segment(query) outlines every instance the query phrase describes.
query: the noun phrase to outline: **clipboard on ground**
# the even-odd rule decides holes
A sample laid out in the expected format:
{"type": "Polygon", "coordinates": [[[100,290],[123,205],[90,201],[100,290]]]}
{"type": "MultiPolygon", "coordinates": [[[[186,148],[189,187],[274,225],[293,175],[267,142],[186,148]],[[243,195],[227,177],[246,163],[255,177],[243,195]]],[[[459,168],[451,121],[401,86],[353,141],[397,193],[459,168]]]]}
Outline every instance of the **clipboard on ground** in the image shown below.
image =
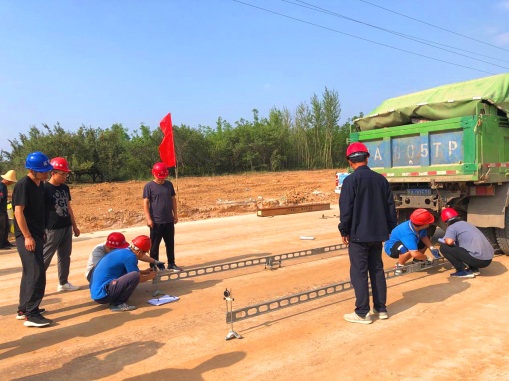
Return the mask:
{"type": "Polygon", "coordinates": [[[158,298],[155,298],[148,300],[148,303],[152,305],[157,306],[173,302],[178,301],[180,298],[176,296],[166,295],[164,295],[158,298]]]}

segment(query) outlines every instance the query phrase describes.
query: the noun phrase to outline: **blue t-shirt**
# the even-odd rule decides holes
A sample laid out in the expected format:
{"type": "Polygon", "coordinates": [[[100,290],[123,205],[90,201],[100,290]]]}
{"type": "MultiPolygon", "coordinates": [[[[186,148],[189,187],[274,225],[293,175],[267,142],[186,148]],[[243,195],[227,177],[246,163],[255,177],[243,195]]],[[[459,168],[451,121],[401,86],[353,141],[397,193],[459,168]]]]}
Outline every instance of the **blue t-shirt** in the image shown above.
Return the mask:
{"type": "Polygon", "coordinates": [[[448,238],[452,239],[461,247],[467,250],[472,257],[481,260],[491,260],[494,256],[494,249],[482,232],[473,225],[465,221],[460,220],[447,227],[444,237],[444,239],[448,238]]]}
{"type": "Polygon", "coordinates": [[[117,249],[102,258],[97,264],[93,272],[90,287],[91,298],[94,300],[98,300],[107,296],[106,287],[111,281],[120,277],[130,272],[136,271],[139,272],[137,264],[138,261],[136,255],[128,248],[126,249],[117,249]]]}
{"type": "MultiPolygon", "coordinates": [[[[415,230],[410,221],[405,221],[394,228],[391,233],[389,240],[385,241],[384,250],[386,254],[390,255],[392,246],[398,241],[401,241],[405,248],[409,251],[414,251],[418,250],[418,245],[421,239],[427,236],[427,229],[423,229],[419,231],[415,230]]],[[[400,252],[404,253],[407,251],[402,251],[400,252]]]]}

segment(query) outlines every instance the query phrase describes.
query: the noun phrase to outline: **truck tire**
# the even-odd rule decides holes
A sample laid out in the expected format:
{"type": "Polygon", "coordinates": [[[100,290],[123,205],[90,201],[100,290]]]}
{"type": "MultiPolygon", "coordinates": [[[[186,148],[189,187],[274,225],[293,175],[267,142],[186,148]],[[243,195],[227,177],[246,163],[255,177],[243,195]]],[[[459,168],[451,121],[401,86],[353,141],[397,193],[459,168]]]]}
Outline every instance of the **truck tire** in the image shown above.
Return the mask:
{"type": "Polygon", "coordinates": [[[505,215],[504,228],[495,228],[496,238],[497,238],[497,242],[501,250],[507,255],[509,255],[509,208],[506,208],[505,213],[505,215]]]}
{"type": "Polygon", "coordinates": [[[497,239],[495,230],[496,229],[491,227],[485,228],[478,227],[478,228],[485,236],[492,246],[494,250],[495,253],[498,254],[503,253],[497,241],[497,239]]]}

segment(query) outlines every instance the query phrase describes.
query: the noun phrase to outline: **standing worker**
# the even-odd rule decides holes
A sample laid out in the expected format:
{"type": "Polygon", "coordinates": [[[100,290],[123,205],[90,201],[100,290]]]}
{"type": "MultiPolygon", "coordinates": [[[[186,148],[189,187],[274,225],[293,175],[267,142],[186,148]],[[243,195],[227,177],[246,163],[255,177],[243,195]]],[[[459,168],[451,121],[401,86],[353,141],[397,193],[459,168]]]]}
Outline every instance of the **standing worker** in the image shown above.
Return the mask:
{"type": "Polygon", "coordinates": [[[370,155],[366,146],[359,142],[354,142],[348,146],[346,155],[350,166],[354,172],[344,179],[339,202],[340,208],[340,222],[338,226],[344,244],[348,245],[348,250],[350,261],[350,275],[356,298],[355,312],[343,316],[346,321],[355,323],[368,324],[372,323],[371,314],[377,315],[380,319],[388,319],[386,304],[387,289],[382,257],[382,242],[388,239],[391,230],[396,226],[397,220],[393,196],[388,181],[381,175],[371,170],[368,166],[368,159],[370,155]],[[370,313],[368,274],[371,282],[374,309],[370,313]]]}
{"type": "Polygon", "coordinates": [[[44,187],[46,200],[45,206],[46,214],[46,239],[43,250],[45,270],[48,269],[55,252],[57,252],[58,260],[58,272],[59,284],[57,288],[57,292],[72,291],[79,290],[79,287],[71,284],[68,280],[70,269],[72,246],[72,235],[79,237],[80,231],[77,225],[71,205],[71,194],[69,188],[65,183],[70,171],[67,160],[61,157],[55,157],[50,162],[53,167],[50,180],[44,183],[44,187]]]}
{"type": "Polygon", "coordinates": [[[46,273],[44,265],[43,248],[45,221],[45,199],[43,182],[47,179],[49,173],[53,168],[48,157],[43,152],[38,151],[28,154],[25,165],[28,170],[28,174],[17,182],[14,188],[12,199],[14,211],[14,220],[16,243],[17,248],[22,264],[22,275],[20,285],[20,293],[18,310],[16,318],[25,320],[24,325],[30,327],[41,327],[49,325],[53,322],[41,315],[46,310],[38,308],[44,296],[46,283],[46,273]]]}
{"type": "Polygon", "coordinates": [[[150,251],[150,255],[154,260],[159,260],[159,248],[161,240],[165,242],[168,265],[167,269],[171,271],[178,272],[182,271],[182,268],[178,267],[175,262],[175,243],[174,239],[175,231],[175,225],[178,221],[176,194],[172,183],[166,180],[168,173],[167,165],[162,162],[154,164],[152,171],[153,180],[145,185],[143,191],[143,205],[148,227],[150,228],[150,237],[152,245],[150,251]]]}
{"type": "Polygon", "coordinates": [[[17,182],[16,176],[16,172],[13,170],[8,170],[5,174],[1,175],[2,179],[0,183],[0,249],[9,249],[15,247],[15,245],[11,244],[8,239],[9,229],[9,220],[7,210],[8,191],[7,187],[17,182]]]}
{"type": "Polygon", "coordinates": [[[480,274],[479,268],[484,268],[490,265],[494,256],[494,249],[482,232],[475,226],[465,221],[462,221],[455,210],[451,208],[446,208],[442,210],[441,215],[442,221],[448,225],[443,238],[445,242],[441,244],[440,249],[442,254],[455,268],[456,272],[451,274],[451,277],[462,278],[472,278],[480,274]]]}

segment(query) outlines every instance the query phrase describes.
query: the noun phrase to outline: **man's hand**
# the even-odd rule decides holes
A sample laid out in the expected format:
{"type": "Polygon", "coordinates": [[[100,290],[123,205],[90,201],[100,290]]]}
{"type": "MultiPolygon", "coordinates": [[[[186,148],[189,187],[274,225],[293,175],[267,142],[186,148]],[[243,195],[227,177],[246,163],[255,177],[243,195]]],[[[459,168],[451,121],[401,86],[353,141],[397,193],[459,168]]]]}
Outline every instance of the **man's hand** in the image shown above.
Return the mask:
{"type": "Polygon", "coordinates": [[[160,262],[162,261],[155,260],[155,262],[150,264],[151,269],[155,271],[164,271],[165,269],[165,262],[160,262]]]}
{"type": "Polygon", "coordinates": [[[156,276],[156,272],[149,268],[150,269],[140,270],[140,282],[146,282],[146,281],[154,279],[156,276]]]}
{"type": "Polygon", "coordinates": [[[153,228],[154,224],[152,219],[151,218],[147,218],[147,226],[151,229],[153,228]]]}
{"type": "Polygon", "coordinates": [[[343,244],[348,245],[349,245],[349,236],[342,236],[342,238],[343,244]]]}
{"type": "Polygon", "coordinates": [[[73,227],[73,232],[75,237],[79,237],[80,235],[80,229],[76,226],[77,227],[73,227]]]}
{"type": "Polygon", "coordinates": [[[36,243],[33,237],[29,237],[25,238],[25,246],[28,251],[35,252],[36,247],[36,243]]]}
{"type": "Polygon", "coordinates": [[[438,259],[442,257],[441,256],[439,250],[435,248],[430,248],[430,251],[434,258],[438,259]]]}

